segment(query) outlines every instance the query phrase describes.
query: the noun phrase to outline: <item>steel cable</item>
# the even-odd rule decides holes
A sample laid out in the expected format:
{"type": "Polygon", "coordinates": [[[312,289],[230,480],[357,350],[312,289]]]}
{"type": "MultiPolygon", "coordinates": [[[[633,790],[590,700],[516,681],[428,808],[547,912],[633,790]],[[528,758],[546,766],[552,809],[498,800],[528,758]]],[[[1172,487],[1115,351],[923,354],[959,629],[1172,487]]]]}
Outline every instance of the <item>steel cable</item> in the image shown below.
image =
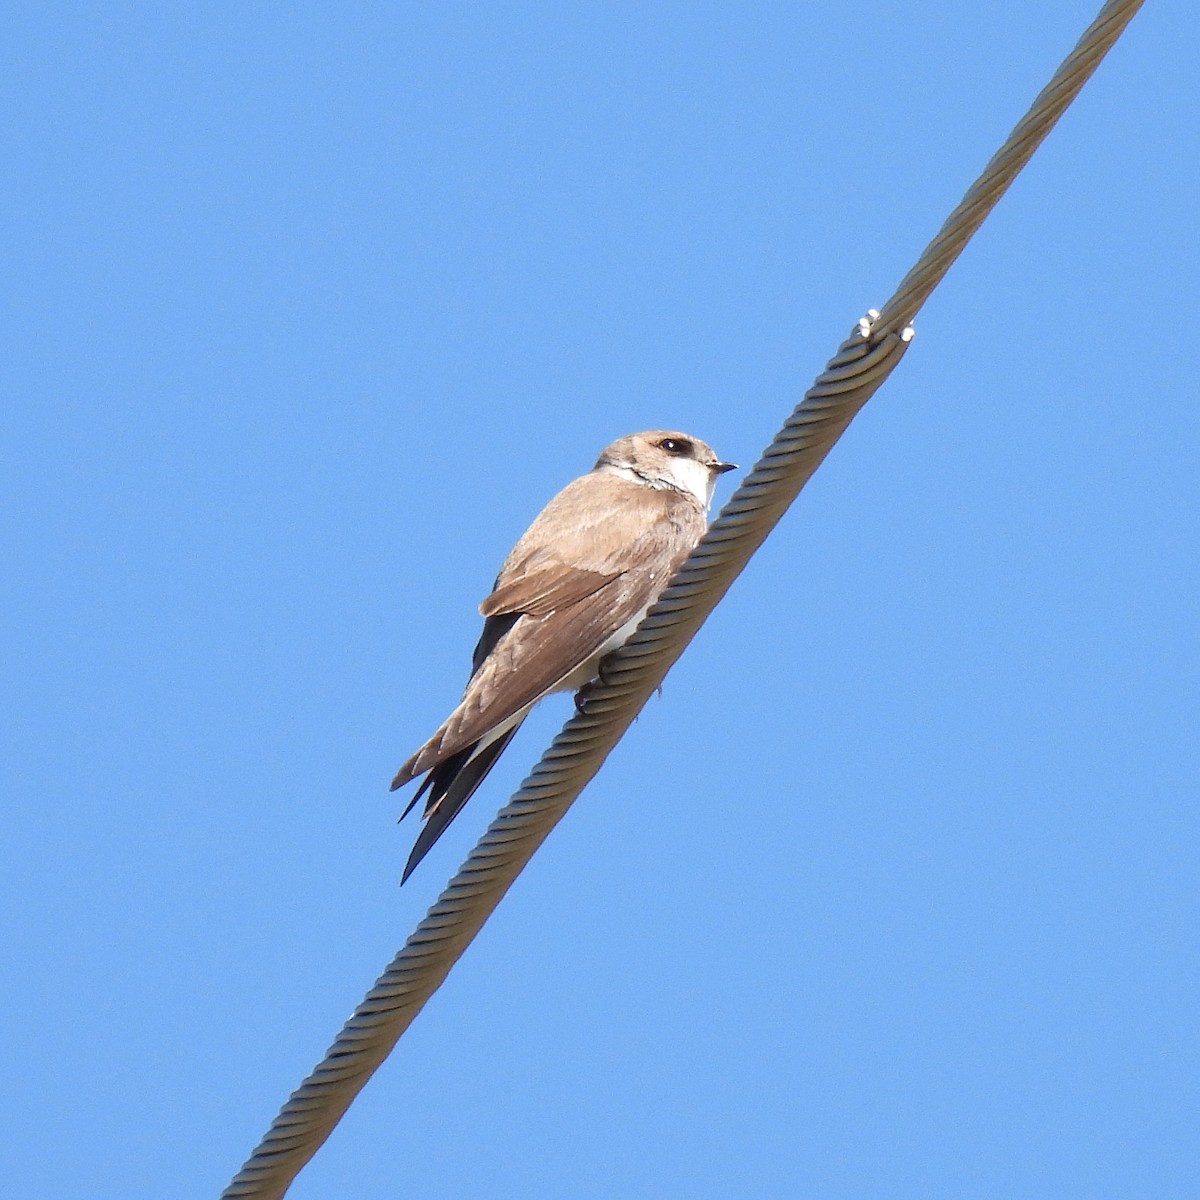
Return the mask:
{"type": "Polygon", "coordinates": [[[223,1200],[274,1200],[284,1194],[487,919],[525,864],[600,766],[722,596],[857,413],[900,360],[911,336],[909,322],[1144,0],[1110,0],[880,312],[861,320],[795,409],[630,640],[604,663],[603,679],[590,687],[581,705],[489,828],[431,909],[353,1014],[320,1064],[290,1097],[257,1148],[223,1194],[223,1200]]]}

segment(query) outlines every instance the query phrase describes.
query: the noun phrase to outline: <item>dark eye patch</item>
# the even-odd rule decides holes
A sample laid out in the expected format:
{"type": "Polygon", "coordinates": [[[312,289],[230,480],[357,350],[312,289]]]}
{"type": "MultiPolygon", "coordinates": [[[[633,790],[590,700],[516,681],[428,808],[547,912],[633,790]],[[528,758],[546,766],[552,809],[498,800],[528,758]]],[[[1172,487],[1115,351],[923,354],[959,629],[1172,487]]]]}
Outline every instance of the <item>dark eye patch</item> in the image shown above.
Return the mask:
{"type": "Polygon", "coordinates": [[[693,449],[692,443],[686,439],[678,438],[664,438],[658,442],[658,447],[671,454],[678,455],[687,455],[691,453],[693,449]]]}

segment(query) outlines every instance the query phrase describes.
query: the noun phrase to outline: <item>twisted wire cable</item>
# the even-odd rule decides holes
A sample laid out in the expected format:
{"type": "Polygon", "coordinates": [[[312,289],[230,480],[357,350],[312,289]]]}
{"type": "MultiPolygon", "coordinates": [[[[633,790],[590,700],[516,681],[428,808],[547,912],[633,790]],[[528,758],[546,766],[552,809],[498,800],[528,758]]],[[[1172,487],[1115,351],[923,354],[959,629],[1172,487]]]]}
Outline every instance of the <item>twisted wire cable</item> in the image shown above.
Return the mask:
{"type": "Polygon", "coordinates": [[[320,1146],[479,930],[540,844],[593,776],[722,596],[864,404],[899,362],[911,337],[909,322],[1144,0],[1110,0],[881,311],[862,318],[806,394],[628,642],[605,661],[602,679],[590,686],[577,711],[491,825],[442,894],[350,1018],[321,1063],[290,1097],[255,1151],[224,1192],[221,1200],[277,1200],[320,1146]]]}
{"type": "Polygon", "coordinates": [[[909,323],[997,202],[1073,100],[1145,0],[1108,0],[1070,53],[995,154],[885,305],[875,328],[878,334],[885,334],[909,323]]]}

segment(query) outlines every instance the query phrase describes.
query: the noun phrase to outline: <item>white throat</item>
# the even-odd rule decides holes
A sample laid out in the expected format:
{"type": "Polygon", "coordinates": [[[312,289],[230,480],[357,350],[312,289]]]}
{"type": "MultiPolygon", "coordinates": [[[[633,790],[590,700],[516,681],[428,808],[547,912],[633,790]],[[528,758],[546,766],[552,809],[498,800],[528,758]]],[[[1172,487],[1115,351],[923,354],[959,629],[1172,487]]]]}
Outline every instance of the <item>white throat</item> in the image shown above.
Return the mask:
{"type": "Polygon", "coordinates": [[[682,491],[694,497],[703,508],[707,509],[711,503],[716,481],[712,472],[697,460],[680,458],[670,460],[666,477],[654,477],[642,474],[630,467],[605,463],[600,469],[631,482],[657,489],[671,488],[682,491]]]}

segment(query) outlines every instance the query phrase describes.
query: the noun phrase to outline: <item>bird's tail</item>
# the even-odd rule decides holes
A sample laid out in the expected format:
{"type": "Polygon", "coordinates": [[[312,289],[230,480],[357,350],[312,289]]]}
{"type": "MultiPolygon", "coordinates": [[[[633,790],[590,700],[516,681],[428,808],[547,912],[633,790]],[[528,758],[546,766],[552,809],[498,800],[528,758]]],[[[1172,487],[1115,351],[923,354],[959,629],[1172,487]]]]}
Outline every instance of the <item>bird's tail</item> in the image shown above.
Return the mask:
{"type": "Polygon", "coordinates": [[[425,823],[410,854],[402,875],[402,885],[484,780],[520,726],[519,722],[485,745],[477,742],[450,756],[430,771],[400,818],[402,820],[424,794],[428,796],[423,816],[425,823]]]}

